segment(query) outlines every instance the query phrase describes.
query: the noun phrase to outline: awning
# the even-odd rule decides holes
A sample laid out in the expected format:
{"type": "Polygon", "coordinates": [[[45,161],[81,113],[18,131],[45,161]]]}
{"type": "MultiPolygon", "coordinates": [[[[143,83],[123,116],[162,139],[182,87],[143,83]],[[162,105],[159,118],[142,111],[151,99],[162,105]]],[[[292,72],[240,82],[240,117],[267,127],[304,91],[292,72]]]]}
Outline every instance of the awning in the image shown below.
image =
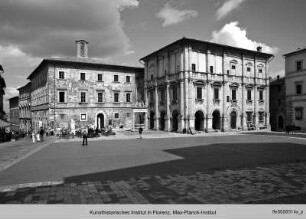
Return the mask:
{"type": "Polygon", "coordinates": [[[0,119],[0,127],[6,127],[10,126],[10,123],[4,121],[0,119]]]}

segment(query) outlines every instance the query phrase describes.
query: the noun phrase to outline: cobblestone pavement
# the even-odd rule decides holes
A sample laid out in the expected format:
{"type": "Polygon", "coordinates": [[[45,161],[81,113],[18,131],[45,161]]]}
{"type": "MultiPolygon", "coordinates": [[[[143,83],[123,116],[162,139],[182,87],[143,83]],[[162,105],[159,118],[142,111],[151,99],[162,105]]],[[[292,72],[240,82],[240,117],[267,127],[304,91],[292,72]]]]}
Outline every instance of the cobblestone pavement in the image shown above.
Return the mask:
{"type": "Polygon", "coordinates": [[[33,145],[31,138],[26,138],[20,139],[16,141],[5,142],[0,144],[0,172],[5,169],[9,167],[23,159],[40,150],[45,147],[51,143],[56,139],[52,137],[48,137],[42,142],[37,142],[33,145]]]}
{"type": "Polygon", "coordinates": [[[16,188],[4,188],[0,189],[0,203],[15,204],[109,204],[117,203],[118,204],[146,204],[150,203],[157,204],[221,204],[260,203],[264,204],[274,200],[272,203],[277,203],[276,200],[293,196],[299,196],[298,202],[293,204],[306,204],[306,162],[293,162],[291,163],[285,163],[269,165],[263,165],[258,167],[235,169],[230,169],[208,173],[202,172],[196,172],[193,174],[178,174],[152,175],[140,176],[123,180],[116,180],[98,181],[74,183],[64,183],[56,185],[16,188]]]}

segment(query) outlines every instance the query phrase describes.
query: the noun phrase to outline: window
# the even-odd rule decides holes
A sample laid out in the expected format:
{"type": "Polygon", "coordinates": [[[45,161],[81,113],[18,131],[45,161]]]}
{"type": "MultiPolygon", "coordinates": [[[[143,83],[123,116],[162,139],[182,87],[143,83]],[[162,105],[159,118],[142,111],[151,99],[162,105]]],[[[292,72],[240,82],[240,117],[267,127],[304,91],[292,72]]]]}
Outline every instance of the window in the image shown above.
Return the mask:
{"type": "Polygon", "coordinates": [[[86,102],[86,92],[81,92],[81,102],[84,103],[86,102]]]}
{"type": "Polygon", "coordinates": [[[102,74],[98,74],[98,81],[103,81],[103,75],[102,74]]]}
{"type": "Polygon", "coordinates": [[[234,70],[236,69],[236,65],[231,65],[231,69],[234,70]]]}
{"type": "Polygon", "coordinates": [[[126,116],[128,118],[132,117],[131,116],[131,113],[127,113],[126,116]]]}
{"type": "Polygon", "coordinates": [[[247,90],[247,100],[252,100],[252,91],[251,90],[247,90]]]}
{"type": "Polygon", "coordinates": [[[234,89],[232,89],[232,100],[236,100],[236,90],[234,89]]]}
{"type": "Polygon", "coordinates": [[[264,112],[259,112],[259,122],[262,123],[264,122],[264,112]]]}
{"type": "Polygon", "coordinates": [[[81,115],[80,113],[80,120],[82,121],[86,121],[87,119],[87,114],[86,113],[82,113],[81,115]]]}
{"type": "Polygon", "coordinates": [[[59,101],[60,103],[64,103],[65,101],[65,92],[64,91],[60,91],[59,94],[59,101]]]}
{"type": "Polygon", "coordinates": [[[251,68],[249,67],[247,67],[247,72],[251,72],[251,68]]]}
{"type": "Polygon", "coordinates": [[[301,61],[297,61],[296,64],[296,71],[301,71],[303,67],[303,62],[301,61]]]}
{"type": "Polygon", "coordinates": [[[210,66],[210,73],[213,73],[214,71],[214,67],[212,66],[210,66]]]}
{"type": "Polygon", "coordinates": [[[115,93],[114,94],[114,102],[117,103],[119,102],[119,93],[117,92],[115,93]]]}
{"type": "Polygon", "coordinates": [[[214,98],[215,100],[219,100],[219,88],[214,88],[214,98]]]}
{"type": "Polygon", "coordinates": [[[98,92],[98,101],[99,103],[103,102],[103,92],[98,92]]]}
{"type": "Polygon", "coordinates": [[[302,84],[296,84],[296,94],[302,94],[302,84]]]}
{"type": "Polygon", "coordinates": [[[114,82],[118,82],[119,80],[119,76],[118,75],[114,75],[114,82]]]}
{"type": "Polygon", "coordinates": [[[202,87],[197,87],[197,100],[202,100],[202,87]]]}
{"type": "Polygon", "coordinates": [[[295,110],[295,119],[298,120],[303,120],[303,107],[296,107],[295,110]]]}
{"type": "Polygon", "coordinates": [[[196,64],[192,64],[191,68],[192,66],[192,72],[196,72],[196,64]]]}
{"type": "Polygon", "coordinates": [[[80,80],[86,80],[85,77],[85,73],[80,73],[80,80]]]}
{"type": "Polygon", "coordinates": [[[126,76],[126,82],[129,83],[130,83],[130,76],[126,76]]]}
{"type": "Polygon", "coordinates": [[[160,92],[161,100],[159,101],[163,104],[165,101],[165,91],[163,88],[160,92]]]}
{"type": "Polygon", "coordinates": [[[263,69],[259,68],[258,71],[258,73],[262,73],[263,71],[263,69]]]}
{"type": "Polygon", "coordinates": [[[227,96],[227,102],[230,102],[230,98],[231,97],[227,96]]]}
{"type": "Polygon", "coordinates": [[[64,71],[59,71],[59,79],[64,79],[65,77],[64,71]]]}
{"type": "Polygon", "coordinates": [[[154,97],[153,90],[151,90],[150,93],[150,102],[153,102],[154,101],[154,97]]]}
{"type": "Polygon", "coordinates": [[[126,102],[129,103],[131,102],[131,93],[126,93],[126,102]]]}
{"type": "Polygon", "coordinates": [[[114,119],[119,119],[119,113],[114,113],[114,119]]]}
{"type": "Polygon", "coordinates": [[[177,87],[173,87],[173,100],[175,100],[176,102],[177,98],[177,87]]]}
{"type": "Polygon", "coordinates": [[[252,112],[246,112],[247,116],[247,122],[252,122],[252,112]]]}
{"type": "Polygon", "coordinates": [[[262,101],[263,101],[263,91],[261,89],[259,92],[259,100],[262,101]]]}
{"type": "Polygon", "coordinates": [[[154,75],[151,75],[151,80],[155,79],[154,78],[154,75]]]}

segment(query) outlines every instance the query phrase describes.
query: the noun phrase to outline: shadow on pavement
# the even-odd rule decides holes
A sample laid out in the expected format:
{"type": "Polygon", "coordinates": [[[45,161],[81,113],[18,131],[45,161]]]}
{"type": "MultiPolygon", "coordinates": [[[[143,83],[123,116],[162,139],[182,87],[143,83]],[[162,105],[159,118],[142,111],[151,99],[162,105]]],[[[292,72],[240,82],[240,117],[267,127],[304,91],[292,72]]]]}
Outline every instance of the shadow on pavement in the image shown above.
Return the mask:
{"type": "Polygon", "coordinates": [[[99,172],[88,174],[68,177],[63,180],[67,183],[89,181],[122,180],[137,177],[144,176],[176,174],[194,174],[197,172],[212,172],[217,170],[242,168],[252,166],[258,166],[262,165],[289,162],[298,162],[306,159],[306,147],[302,145],[290,143],[268,143],[236,144],[232,144],[216,144],[201,146],[197,146],[178,149],[165,150],[165,152],[179,156],[183,158],[177,160],[133,167],[103,172],[99,172]]]}

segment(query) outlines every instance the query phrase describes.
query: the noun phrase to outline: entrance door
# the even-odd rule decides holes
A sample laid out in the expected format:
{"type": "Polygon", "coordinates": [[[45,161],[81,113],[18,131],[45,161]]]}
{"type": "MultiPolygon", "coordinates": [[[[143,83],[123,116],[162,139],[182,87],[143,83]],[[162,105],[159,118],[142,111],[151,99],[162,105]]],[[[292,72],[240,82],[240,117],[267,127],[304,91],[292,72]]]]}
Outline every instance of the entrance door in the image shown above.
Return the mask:
{"type": "Polygon", "coordinates": [[[235,111],[232,111],[230,116],[231,118],[231,129],[236,129],[237,114],[235,111]]]}
{"type": "Polygon", "coordinates": [[[284,117],[280,116],[278,118],[278,128],[281,130],[283,130],[284,126],[283,122],[284,124],[283,118],[284,117]]]}
{"type": "Polygon", "coordinates": [[[97,115],[97,125],[98,129],[100,129],[104,128],[104,115],[101,113],[97,115]]]}
{"type": "Polygon", "coordinates": [[[215,110],[212,115],[213,115],[212,128],[215,129],[219,130],[220,128],[220,112],[217,110],[215,110]]]}
{"type": "Polygon", "coordinates": [[[178,112],[177,111],[173,111],[172,116],[172,131],[176,132],[178,129],[178,112]]]}
{"type": "Polygon", "coordinates": [[[204,115],[202,111],[197,111],[195,114],[195,130],[199,131],[203,131],[204,129],[204,115]]]}

